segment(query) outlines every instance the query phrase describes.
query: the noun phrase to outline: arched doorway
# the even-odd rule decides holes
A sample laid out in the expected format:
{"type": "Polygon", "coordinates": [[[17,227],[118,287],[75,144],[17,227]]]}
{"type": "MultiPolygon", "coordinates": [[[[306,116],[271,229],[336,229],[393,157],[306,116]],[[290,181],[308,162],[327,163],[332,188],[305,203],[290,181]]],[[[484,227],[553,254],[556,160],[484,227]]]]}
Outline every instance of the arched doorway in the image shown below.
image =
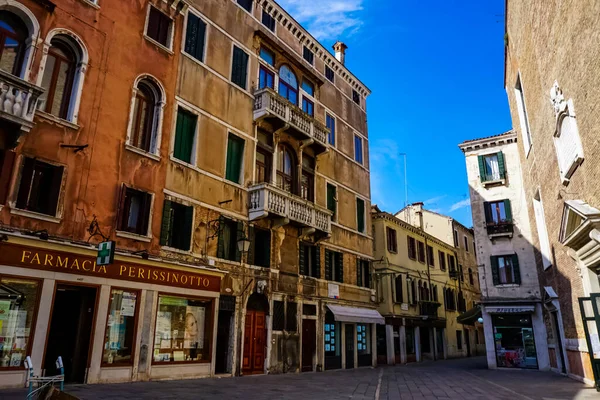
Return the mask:
{"type": "Polygon", "coordinates": [[[260,374],[264,373],[264,369],[266,349],[266,336],[267,332],[266,317],[269,313],[269,302],[264,294],[253,293],[248,300],[246,311],[246,315],[244,329],[244,343],[243,354],[242,371],[243,375],[260,374]]]}

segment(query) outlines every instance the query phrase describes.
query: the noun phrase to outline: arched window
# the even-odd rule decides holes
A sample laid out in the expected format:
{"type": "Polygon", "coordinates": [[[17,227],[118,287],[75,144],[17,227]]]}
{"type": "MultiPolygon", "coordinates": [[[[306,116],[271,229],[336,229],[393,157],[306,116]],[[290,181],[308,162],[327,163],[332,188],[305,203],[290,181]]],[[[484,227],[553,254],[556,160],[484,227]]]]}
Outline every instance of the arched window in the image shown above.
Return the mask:
{"type": "Polygon", "coordinates": [[[0,10],[0,70],[7,72],[16,76],[20,75],[22,69],[24,58],[26,45],[25,43],[28,36],[28,30],[26,26],[20,18],[11,12],[0,10]]]}
{"type": "Polygon", "coordinates": [[[286,145],[280,143],[278,149],[277,172],[277,186],[282,189],[291,193],[295,193],[296,181],[296,175],[297,165],[295,161],[295,157],[291,149],[286,145]]]}
{"type": "Polygon", "coordinates": [[[48,49],[47,55],[42,63],[43,73],[40,84],[45,90],[40,101],[39,108],[44,111],[57,117],[75,123],[77,122],[77,114],[85,70],[87,66],[87,53],[80,40],[76,39],[73,33],[57,34],[50,32],[49,37],[50,42],[45,44],[48,49]]]}
{"type": "Polygon", "coordinates": [[[287,65],[282,65],[279,70],[279,94],[294,104],[298,105],[298,84],[296,76],[293,72],[287,65]]]}
{"type": "Polygon", "coordinates": [[[132,111],[130,118],[130,131],[128,141],[129,144],[150,153],[156,153],[157,151],[161,121],[162,111],[164,104],[162,89],[156,81],[148,77],[141,78],[135,87],[133,100],[132,111]]]}

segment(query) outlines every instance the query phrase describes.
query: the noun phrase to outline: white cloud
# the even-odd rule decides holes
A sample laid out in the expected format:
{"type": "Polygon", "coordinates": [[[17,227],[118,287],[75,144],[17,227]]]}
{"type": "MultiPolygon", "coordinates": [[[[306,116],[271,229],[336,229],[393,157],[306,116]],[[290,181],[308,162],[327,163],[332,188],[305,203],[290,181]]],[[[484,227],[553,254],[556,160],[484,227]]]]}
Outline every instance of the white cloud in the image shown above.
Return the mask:
{"type": "Polygon", "coordinates": [[[441,195],[425,200],[424,203],[426,205],[434,205],[436,204],[446,197],[446,195],[441,195]]]}
{"type": "Polygon", "coordinates": [[[357,32],[363,24],[362,20],[356,15],[363,10],[363,4],[364,0],[319,0],[317,5],[315,1],[301,0],[278,0],[278,2],[288,13],[305,27],[313,36],[319,40],[335,40],[345,33],[352,34],[357,32]]]}
{"type": "Polygon", "coordinates": [[[450,207],[449,212],[452,212],[470,206],[470,199],[468,198],[453,204],[450,207]]]}

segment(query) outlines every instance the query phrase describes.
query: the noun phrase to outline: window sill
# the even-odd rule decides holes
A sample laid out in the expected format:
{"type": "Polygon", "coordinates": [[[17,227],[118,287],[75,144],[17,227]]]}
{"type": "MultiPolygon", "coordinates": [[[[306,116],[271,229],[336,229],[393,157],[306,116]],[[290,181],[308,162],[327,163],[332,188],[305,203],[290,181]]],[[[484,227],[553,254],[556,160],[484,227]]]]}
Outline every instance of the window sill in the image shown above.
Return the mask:
{"type": "Polygon", "coordinates": [[[513,233],[512,232],[508,232],[506,233],[502,233],[488,234],[488,238],[491,240],[504,237],[509,238],[509,239],[513,237],[513,233]]]}
{"type": "Polygon", "coordinates": [[[520,284],[513,283],[511,284],[503,284],[495,285],[495,287],[500,288],[505,288],[520,287],[520,284]]]}
{"type": "Polygon", "coordinates": [[[76,131],[80,129],[80,126],[64,119],[55,116],[46,112],[42,111],[38,109],[35,113],[36,113],[36,115],[50,122],[53,122],[57,124],[76,131]]]}
{"type": "Polygon", "coordinates": [[[125,148],[130,151],[140,155],[151,159],[155,161],[160,161],[161,156],[146,151],[142,149],[136,147],[130,144],[125,144],[125,148]]]}
{"type": "Polygon", "coordinates": [[[161,246],[161,250],[167,251],[184,255],[192,256],[192,250],[184,250],[168,246],[161,246]]]}
{"type": "Polygon", "coordinates": [[[116,236],[119,237],[135,240],[149,243],[152,240],[151,237],[132,233],[123,231],[116,231],[116,236]]]}
{"type": "Polygon", "coordinates": [[[94,2],[90,0],[80,0],[80,1],[88,6],[89,6],[96,9],[100,9],[100,6],[94,2]]]}
{"type": "Polygon", "coordinates": [[[160,50],[168,54],[169,55],[174,55],[174,52],[169,48],[155,40],[145,34],[142,36],[148,41],[154,45],[160,50]]]}
{"type": "Polygon", "coordinates": [[[20,209],[12,208],[10,211],[11,214],[27,217],[53,223],[59,224],[62,220],[61,218],[44,214],[20,209]]]}
{"type": "Polygon", "coordinates": [[[496,179],[498,180],[494,180],[486,181],[482,182],[482,184],[485,188],[495,186],[501,186],[506,185],[506,180],[504,179],[496,179]]]}

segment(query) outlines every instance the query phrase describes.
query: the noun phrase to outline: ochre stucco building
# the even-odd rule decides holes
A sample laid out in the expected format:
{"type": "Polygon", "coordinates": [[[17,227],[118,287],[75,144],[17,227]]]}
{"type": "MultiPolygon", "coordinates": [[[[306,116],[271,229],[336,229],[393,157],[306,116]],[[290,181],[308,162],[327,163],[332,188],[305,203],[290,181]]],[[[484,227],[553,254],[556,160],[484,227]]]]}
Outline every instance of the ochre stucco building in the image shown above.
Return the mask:
{"type": "Polygon", "coordinates": [[[114,0],[1,0],[0,100],[0,308],[7,312],[0,333],[6,344],[0,354],[0,386],[19,386],[25,381],[24,358],[30,355],[35,373],[54,374],[54,360],[62,355],[68,381],[90,383],[200,377],[215,375],[312,371],[374,365],[376,355],[375,324],[383,320],[375,310],[375,294],[371,287],[372,246],[366,99],[371,92],[344,66],[346,45],[338,42],[332,55],[275,2],[242,0],[118,2],[114,0]],[[95,264],[98,242],[115,241],[116,259],[108,266],[95,264]]]}

